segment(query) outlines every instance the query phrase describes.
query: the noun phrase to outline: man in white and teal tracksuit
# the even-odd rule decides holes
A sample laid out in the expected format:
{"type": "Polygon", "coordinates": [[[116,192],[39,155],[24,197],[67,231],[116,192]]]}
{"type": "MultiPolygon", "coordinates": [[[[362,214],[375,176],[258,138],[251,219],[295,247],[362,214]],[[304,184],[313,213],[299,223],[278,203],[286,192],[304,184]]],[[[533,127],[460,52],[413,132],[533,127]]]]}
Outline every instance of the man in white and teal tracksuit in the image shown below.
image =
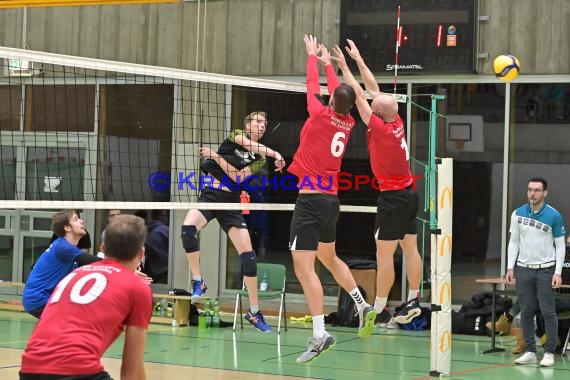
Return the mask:
{"type": "Polygon", "coordinates": [[[539,176],[529,179],[527,191],[528,203],[518,208],[512,213],[510,229],[511,236],[508,247],[508,261],[505,281],[511,285],[516,277],[516,291],[521,307],[521,324],[523,335],[526,345],[526,351],[514,363],[520,365],[537,363],[535,338],[534,333],[534,320],[535,312],[540,308],[545,324],[546,339],[545,354],[539,365],[546,367],[554,366],[554,354],[557,342],[557,332],[558,324],[555,309],[555,294],[553,288],[561,287],[562,281],[561,275],[565,253],[565,244],[564,239],[565,231],[563,219],[560,213],[544,201],[547,195],[547,181],[539,176]]]}

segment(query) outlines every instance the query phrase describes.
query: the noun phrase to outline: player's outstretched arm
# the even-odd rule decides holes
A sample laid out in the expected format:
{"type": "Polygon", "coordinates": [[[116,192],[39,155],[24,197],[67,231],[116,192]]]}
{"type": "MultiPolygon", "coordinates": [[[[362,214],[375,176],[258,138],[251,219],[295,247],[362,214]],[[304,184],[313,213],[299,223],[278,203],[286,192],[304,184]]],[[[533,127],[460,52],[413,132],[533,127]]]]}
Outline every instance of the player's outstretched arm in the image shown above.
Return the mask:
{"type": "Polygon", "coordinates": [[[318,58],[320,62],[324,65],[325,71],[327,78],[327,85],[328,91],[330,96],[332,96],[337,87],[340,86],[340,82],[335,72],[335,70],[332,64],[332,58],[328,50],[325,45],[319,43],[319,50],[321,54],[318,58]]]}
{"type": "Polygon", "coordinates": [[[363,81],[366,89],[369,94],[373,98],[380,95],[380,89],[378,84],[375,79],[373,74],[367,66],[362,58],[358,49],[352,40],[347,39],[349,46],[345,48],[348,54],[355,60],[357,64],[363,81]]]}
{"type": "Polygon", "coordinates": [[[147,330],[146,328],[135,326],[126,326],[125,337],[123,352],[123,357],[121,367],[121,374],[120,376],[121,380],[145,380],[146,378],[144,367],[144,354],[147,330]]]}
{"type": "Polygon", "coordinates": [[[353,76],[346,62],[344,55],[339,47],[336,44],[333,50],[335,56],[334,58],[337,62],[339,67],[343,73],[343,77],[346,83],[353,88],[356,94],[356,105],[363,121],[368,125],[371,117],[372,111],[369,104],[365,97],[363,89],[353,76]]]}
{"type": "Polygon", "coordinates": [[[286,163],[284,159],[280,153],[268,147],[263,144],[251,140],[247,137],[239,134],[235,136],[234,142],[242,146],[251,152],[270,157],[274,158],[275,160],[276,171],[281,171],[285,167],[286,163]]]}
{"type": "Polygon", "coordinates": [[[243,182],[244,178],[245,178],[251,175],[251,171],[249,166],[244,167],[242,170],[239,170],[232,165],[227,162],[224,158],[217,153],[206,147],[202,147],[200,150],[200,154],[202,157],[209,158],[213,159],[232,180],[236,182],[243,182]]]}
{"type": "Polygon", "coordinates": [[[307,54],[306,71],[307,105],[307,110],[310,115],[321,110],[323,106],[315,95],[320,95],[320,88],[318,66],[318,59],[317,55],[319,50],[317,38],[311,35],[304,35],[304,40],[307,54]]]}

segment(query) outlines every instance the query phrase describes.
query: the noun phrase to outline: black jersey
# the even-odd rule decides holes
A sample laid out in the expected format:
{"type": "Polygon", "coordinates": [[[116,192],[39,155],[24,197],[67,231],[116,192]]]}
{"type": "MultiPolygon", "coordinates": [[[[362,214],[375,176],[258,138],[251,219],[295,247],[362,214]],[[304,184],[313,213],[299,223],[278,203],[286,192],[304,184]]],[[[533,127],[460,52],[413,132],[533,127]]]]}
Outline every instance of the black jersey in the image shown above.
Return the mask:
{"type": "MultiPolygon", "coordinates": [[[[244,130],[237,129],[232,131],[226,139],[222,143],[217,151],[218,154],[227,161],[227,162],[238,170],[240,170],[250,165],[251,174],[254,175],[260,172],[266,161],[265,156],[255,153],[249,151],[245,148],[235,142],[235,138],[239,135],[248,137],[244,130]]],[[[228,181],[233,185],[237,185],[218,164],[214,159],[205,159],[201,165],[201,169],[208,175],[211,175],[220,181],[228,181]]]]}

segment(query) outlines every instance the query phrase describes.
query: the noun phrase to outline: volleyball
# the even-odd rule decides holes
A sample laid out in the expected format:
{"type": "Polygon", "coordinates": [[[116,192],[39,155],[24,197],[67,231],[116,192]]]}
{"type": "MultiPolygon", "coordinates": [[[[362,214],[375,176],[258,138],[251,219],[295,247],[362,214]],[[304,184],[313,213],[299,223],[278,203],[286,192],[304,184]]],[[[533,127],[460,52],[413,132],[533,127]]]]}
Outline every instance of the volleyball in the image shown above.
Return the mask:
{"type": "Polygon", "coordinates": [[[504,54],[496,57],[493,62],[493,71],[495,75],[498,79],[502,81],[509,82],[513,80],[518,77],[520,69],[520,63],[518,59],[512,55],[508,54],[504,54]]]}

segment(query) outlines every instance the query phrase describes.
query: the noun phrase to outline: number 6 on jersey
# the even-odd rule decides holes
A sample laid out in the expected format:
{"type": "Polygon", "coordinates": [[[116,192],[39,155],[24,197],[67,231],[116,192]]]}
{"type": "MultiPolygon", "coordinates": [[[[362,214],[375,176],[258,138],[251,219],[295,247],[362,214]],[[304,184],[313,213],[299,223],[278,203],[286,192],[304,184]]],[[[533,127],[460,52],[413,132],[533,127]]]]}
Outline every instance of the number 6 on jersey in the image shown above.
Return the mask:
{"type": "Polygon", "coordinates": [[[341,157],[343,154],[345,146],[344,141],[343,141],[346,137],[345,133],[343,132],[337,132],[333,137],[331,144],[331,154],[335,157],[341,157]]]}

